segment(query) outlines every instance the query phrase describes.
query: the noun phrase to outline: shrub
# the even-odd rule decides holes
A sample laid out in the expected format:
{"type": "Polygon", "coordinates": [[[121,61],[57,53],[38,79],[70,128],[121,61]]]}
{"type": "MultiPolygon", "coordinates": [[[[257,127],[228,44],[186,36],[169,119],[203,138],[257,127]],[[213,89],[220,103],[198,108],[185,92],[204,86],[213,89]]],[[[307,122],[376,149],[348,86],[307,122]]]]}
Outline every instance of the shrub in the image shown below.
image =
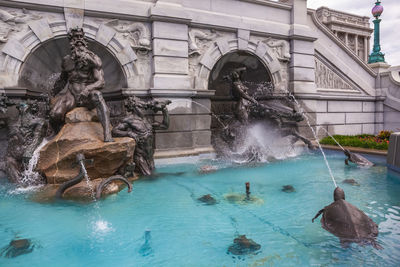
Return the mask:
{"type": "Polygon", "coordinates": [[[390,131],[385,130],[381,131],[380,131],[378,135],[376,136],[382,140],[389,140],[390,136],[393,132],[394,131],[390,131]]]}
{"type": "MultiPolygon", "coordinates": [[[[384,131],[381,138],[378,134],[377,136],[366,134],[352,136],[340,135],[333,135],[333,137],[339,144],[343,146],[358,147],[374,149],[387,150],[389,142],[388,137],[390,133],[389,131],[384,131]]],[[[336,145],[338,144],[330,137],[326,137],[322,139],[321,138],[320,142],[321,144],[336,145]]]]}

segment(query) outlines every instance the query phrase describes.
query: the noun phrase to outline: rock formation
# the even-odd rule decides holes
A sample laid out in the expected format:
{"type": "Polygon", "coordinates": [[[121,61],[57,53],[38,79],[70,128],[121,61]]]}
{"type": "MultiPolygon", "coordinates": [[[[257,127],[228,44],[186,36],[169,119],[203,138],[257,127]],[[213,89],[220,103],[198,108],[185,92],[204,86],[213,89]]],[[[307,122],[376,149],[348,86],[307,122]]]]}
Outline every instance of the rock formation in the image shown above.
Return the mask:
{"type": "Polygon", "coordinates": [[[96,120],[95,111],[89,111],[85,108],[81,107],[73,110],[66,115],[66,123],[60,131],[40,152],[40,157],[37,168],[46,178],[48,184],[60,184],[75,177],[79,171],[79,166],[74,166],[75,158],[78,153],[84,154],[87,159],[93,159],[93,164],[86,167],[90,179],[105,178],[113,175],[120,169],[130,163],[132,158],[135,146],[135,141],[131,138],[124,137],[122,138],[116,138],[114,142],[104,142],[102,125],[96,120]]]}

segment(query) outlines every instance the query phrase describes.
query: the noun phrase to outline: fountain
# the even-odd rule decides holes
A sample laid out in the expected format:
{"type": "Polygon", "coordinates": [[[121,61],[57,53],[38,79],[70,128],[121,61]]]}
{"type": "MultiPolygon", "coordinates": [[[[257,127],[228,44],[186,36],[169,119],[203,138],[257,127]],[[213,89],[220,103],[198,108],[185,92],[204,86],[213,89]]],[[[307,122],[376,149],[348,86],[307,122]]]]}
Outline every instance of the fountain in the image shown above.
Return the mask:
{"type": "Polygon", "coordinates": [[[40,189],[39,198],[49,199],[53,197],[62,198],[94,200],[108,194],[118,192],[126,184],[132,190],[130,182],[138,177],[134,172],[144,175],[151,175],[154,169],[153,129],[167,129],[169,124],[168,112],[166,106],[171,102],[154,100],[145,102],[133,97],[126,99],[125,104],[127,111],[131,114],[117,122],[112,132],[109,109],[101,92],[105,83],[101,59],[89,49],[82,28],[73,28],[68,35],[72,54],[63,57],[61,72],[54,84],[50,97],[22,102],[8,100],[6,96],[1,97],[1,110],[4,114],[10,106],[16,106],[18,111],[17,119],[9,123],[9,144],[6,157],[6,171],[9,179],[22,186],[45,183],[45,187],[40,189]],[[162,123],[150,122],[145,115],[146,109],[155,113],[162,111],[164,119],[162,123]]]}
{"type": "MultiPolygon", "coordinates": [[[[259,144],[253,142],[249,144],[248,142],[255,139],[248,136],[255,127],[254,126],[258,124],[262,125],[269,122],[269,125],[278,130],[278,134],[273,135],[273,138],[279,140],[279,136],[291,136],[294,138],[291,142],[290,147],[298,140],[303,141],[310,149],[314,149],[310,140],[301,135],[296,128],[298,122],[304,120],[304,116],[293,108],[288,107],[293,100],[291,94],[275,96],[271,96],[272,100],[281,100],[281,102],[274,102],[272,105],[266,102],[262,103],[249,94],[249,89],[241,79],[246,69],[244,67],[233,70],[223,79],[231,83],[232,93],[233,97],[236,102],[233,112],[234,117],[227,123],[227,126],[220,130],[220,135],[215,137],[214,141],[217,151],[220,155],[229,157],[233,154],[239,155],[243,162],[270,160],[278,155],[274,153],[269,154],[265,154],[272,151],[270,148],[261,147],[267,143],[265,138],[259,141],[259,144]]],[[[262,94],[259,89],[254,95],[262,94]]],[[[265,136],[267,132],[261,132],[265,136]]]]}
{"type": "MultiPolygon", "coordinates": [[[[127,230],[131,235],[142,236],[139,251],[140,260],[154,254],[167,258],[159,245],[161,239],[169,244],[169,251],[182,251],[182,247],[175,250],[174,246],[187,247],[193,243],[214,247],[234,257],[253,257],[273,249],[267,242],[277,239],[286,243],[294,243],[300,252],[306,248],[315,253],[313,246],[318,242],[307,237],[317,229],[296,232],[299,225],[285,225],[289,218],[296,218],[296,224],[307,225],[302,219],[309,215],[302,210],[298,215],[298,210],[305,206],[308,210],[316,206],[303,194],[306,187],[309,195],[316,193],[320,197],[327,192],[320,184],[327,184],[316,175],[326,178],[326,169],[320,168],[318,173],[308,173],[304,178],[296,163],[287,167],[289,174],[286,178],[283,171],[276,172],[274,163],[291,164],[276,161],[297,155],[295,142],[300,141],[310,149],[314,149],[313,143],[299,132],[298,123],[305,120],[317,140],[308,117],[292,94],[286,91],[275,93],[271,82],[249,86],[251,82],[244,79],[244,75],[248,70],[239,64],[227,72],[223,79],[233,95],[232,113],[215,114],[202,104],[196,101],[191,102],[209,111],[218,124],[213,135],[213,141],[217,154],[238,169],[220,168],[215,162],[193,167],[190,171],[157,173],[153,176],[155,168],[154,156],[155,130],[163,131],[169,128],[170,122],[168,107],[170,100],[145,99],[130,95],[121,100],[126,116],[110,118],[109,108],[101,92],[104,87],[104,77],[100,58],[87,48],[82,29],[73,29],[70,33],[71,54],[63,59],[62,72],[55,84],[51,99],[30,100],[14,103],[3,97],[0,101],[1,112],[14,105],[18,110],[18,118],[10,126],[10,139],[15,145],[8,147],[8,177],[22,186],[45,183],[36,194],[35,199],[57,200],[55,204],[63,207],[60,212],[69,225],[82,223],[73,215],[63,213],[64,209],[70,211],[75,206],[61,200],[70,200],[92,202],[84,207],[94,213],[95,231],[111,229],[109,225],[120,225],[107,218],[116,214],[108,209],[113,202],[124,203],[123,209],[128,215],[125,223],[133,223],[127,230]],[[100,201],[101,197],[119,192],[126,186],[132,191],[131,181],[138,179],[139,175],[151,177],[135,182],[135,194],[122,194],[100,201]],[[146,230],[144,235],[136,230],[143,227],[142,218],[157,217],[160,222],[152,219],[145,222],[154,225],[154,231],[146,230]],[[211,216],[219,218],[213,227],[207,229],[211,216]],[[295,211],[283,211],[282,203],[293,206],[295,211]],[[150,116],[161,112],[162,119],[152,120],[150,116]],[[146,185],[158,185],[156,192],[146,185]],[[207,235],[212,242],[208,243],[202,239],[207,235]],[[256,238],[256,233],[263,237],[257,237],[257,243],[248,237],[256,238]],[[269,166],[254,163],[271,162],[269,166]],[[260,229],[254,229],[251,225],[261,225],[260,229]],[[200,237],[193,234],[196,230],[201,232],[200,237]],[[318,181],[318,187],[309,181],[318,181]],[[194,223],[198,223],[197,229],[193,230],[194,223]],[[202,241],[189,239],[188,235],[202,241]],[[254,172],[261,168],[261,174],[254,172]],[[267,230],[270,236],[263,235],[267,230]],[[302,199],[298,205],[295,200],[302,199]],[[131,218],[138,218],[134,223],[131,218]],[[226,242],[233,239],[233,244],[226,242]]],[[[351,208],[351,215],[363,217],[356,223],[369,222],[371,228],[365,229],[368,234],[356,236],[360,244],[364,240],[378,248],[376,225],[361,211],[343,200],[340,207],[351,208]]],[[[28,254],[34,249],[29,240],[13,239],[2,253],[6,256],[28,254]]],[[[333,185],[338,188],[325,152],[317,141],[333,185]]],[[[331,209],[327,205],[323,212],[323,227],[327,229],[331,209]]],[[[96,238],[90,246],[95,247],[101,243],[107,231],[102,231],[102,238],[96,238]]],[[[319,159],[315,154],[309,153],[311,165],[319,159]]],[[[354,233],[349,233],[344,240],[354,239],[354,233]]],[[[343,239],[336,231],[329,228],[332,233],[343,239]]],[[[355,180],[342,182],[355,185],[355,180]]],[[[131,241],[119,243],[124,246],[131,241]]],[[[304,169],[310,168],[306,163],[304,169]]],[[[121,235],[117,230],[115,236],[121,235]]],[[[177,166],[184,169],[188,166],[177,166]]]]}

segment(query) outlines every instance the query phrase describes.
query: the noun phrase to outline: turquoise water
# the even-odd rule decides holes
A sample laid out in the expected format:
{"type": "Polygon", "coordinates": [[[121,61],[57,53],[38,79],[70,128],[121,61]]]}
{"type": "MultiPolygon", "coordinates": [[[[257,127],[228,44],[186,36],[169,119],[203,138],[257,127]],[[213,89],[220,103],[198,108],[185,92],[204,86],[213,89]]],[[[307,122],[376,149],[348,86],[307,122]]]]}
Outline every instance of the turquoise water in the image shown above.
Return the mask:
{"type": "Polygon", "coordinates": [[[388,173],[382,159],[372,158],[378,165],[369,169],[344,165],[343,153],[329,152],[327,156],[337,182],[345,191],[347,200],[367,213],[379,226],[378,242],[385,249],[377,250],[369,246],[362,247],[355,244],[346,249],[342,248],[337,238],[321,228],[320,222],[310,223],[317,211],[332,202],[333,184],[320,154],[305,154],[297,158],[266,164],[247,166],[228,167],[224,164],[212,161],[161,166],[157,168],[158,176],[134,182],[132,192],[128,194],[126,189],[97,203],[83,204],[64,202],[41,204],[29,201],[30,194],[20,192],[7,183],[0,184],[0,247],[6,246],[13,238],[31,238],[35,245],[33,252],[13,258],[0,258],[0,266],[351,266],[399,266],[400,258],[400,178],[388,173]],[[228,248],[238,234],[244,234],[261,245],[261,250],[256,254],[237,256],[227,253],[228,248]],[[225,194],[244,193],[246,181],[251,183],[251,194],[261,200],[256,203],[231,203],[224,198],[225,194]],[[204,164],[212,164],[225,167],[213,173],[200,175],[196,171],[204,164]],[[215,205],[205,205],[196,200],[204,194],[211,194],[219,202],[215,205]],[[291,193],[281,192],[282,185],[293,185],[297,191],[291,193]],[[356,179],[361,186],[342,184],[343,179],[356,179]],[[150,231],[146,239],[144,233],[150,231]]]}

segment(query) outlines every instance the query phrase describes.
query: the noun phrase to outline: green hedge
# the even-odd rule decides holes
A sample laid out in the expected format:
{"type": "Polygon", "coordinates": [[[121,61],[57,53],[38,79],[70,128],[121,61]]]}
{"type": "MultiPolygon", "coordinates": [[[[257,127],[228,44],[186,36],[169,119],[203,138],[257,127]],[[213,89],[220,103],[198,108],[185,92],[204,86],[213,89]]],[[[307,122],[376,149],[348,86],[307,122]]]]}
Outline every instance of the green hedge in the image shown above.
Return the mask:
{"type": "MultiPolygon", "coordinates": [[[[346,135],[333,135],[333,136],[339,144],[343,146],[358,147],[374,149],[387,150],[389,142],[388,137],[381,134],[376,136],[374,135],[363,134],[363,135],[348,136],[346,135]]],[[[322,144],[333,145],[337,145],[335,141],[330,137],[326,137],[322,139],[321,138],[320,143],[322,144]]]]}

